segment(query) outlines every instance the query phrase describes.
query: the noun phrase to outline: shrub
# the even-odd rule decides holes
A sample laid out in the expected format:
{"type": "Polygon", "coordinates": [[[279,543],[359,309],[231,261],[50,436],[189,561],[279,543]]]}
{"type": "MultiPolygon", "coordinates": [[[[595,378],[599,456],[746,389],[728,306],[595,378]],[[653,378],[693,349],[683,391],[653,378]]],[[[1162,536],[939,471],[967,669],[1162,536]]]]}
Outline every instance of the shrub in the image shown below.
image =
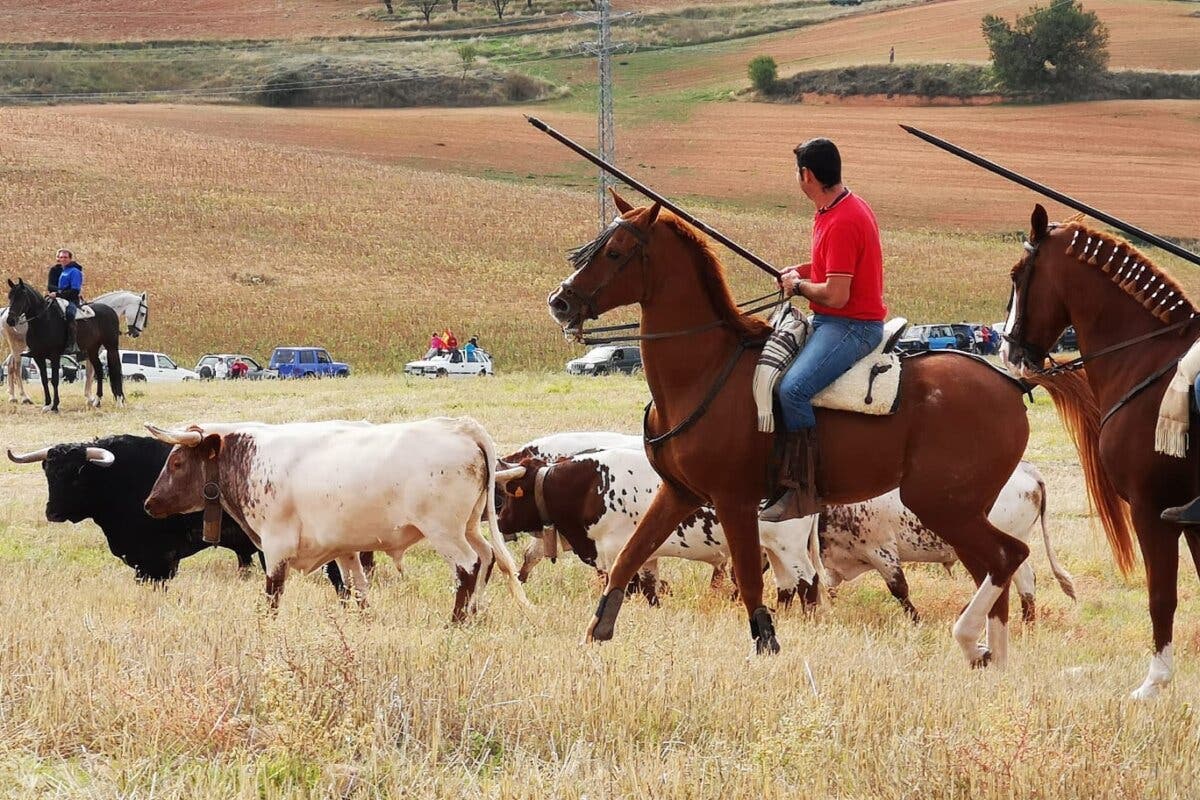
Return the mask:
{"type": "Polygon", "coordinates": [[[1015,25],[998,16],[989,14],[982,19],[982,30],[992,56],[995,75],[1002,85],[1009,90],[1054,93],[1066,89],[1092,85],[1106,74],[1108,61],[1108,30],[1094,12],[1086,12],[1077,0],[1053,0],[1048,7],[1032,7],[1028,13],[1017,17],[1015,25]]]}
{"type": "Polygon", "coordinates": [[[754,88],[763,93],[770,93],[776,85],[778,78],[777,64],[773,58],[765,55],[755,57],[749,63],[748,70],[750,79],[754,88]]]}

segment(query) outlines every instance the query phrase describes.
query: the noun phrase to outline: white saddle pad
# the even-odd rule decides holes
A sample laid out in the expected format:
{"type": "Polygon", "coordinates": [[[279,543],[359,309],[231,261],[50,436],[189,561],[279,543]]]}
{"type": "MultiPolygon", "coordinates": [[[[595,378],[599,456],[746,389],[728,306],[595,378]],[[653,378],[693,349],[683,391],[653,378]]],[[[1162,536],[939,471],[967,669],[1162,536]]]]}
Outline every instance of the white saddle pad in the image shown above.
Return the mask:
{"type": "MultiPolygon", "coordinates": [[[[83,305],[77,307],[75,318],[77,320],[92,318],[95,316],[95,312],[90,305],[83,305]]],[[[60,310],[65,314],[68,305],[66,300],[56,297],[56,301],[59,305],[60,310]]]]}
{"type": "Polygon", "coordinates": [[[813,406],[876,415],[886,415],[895,412],[899,392],[901,367],[900,355],[894,352],[886,353],[882,352],[908,324],[905,318],[894,318],[885,323],[882,340],[877,348],[859,361],[832,384],[813,398],[813,406]]]}

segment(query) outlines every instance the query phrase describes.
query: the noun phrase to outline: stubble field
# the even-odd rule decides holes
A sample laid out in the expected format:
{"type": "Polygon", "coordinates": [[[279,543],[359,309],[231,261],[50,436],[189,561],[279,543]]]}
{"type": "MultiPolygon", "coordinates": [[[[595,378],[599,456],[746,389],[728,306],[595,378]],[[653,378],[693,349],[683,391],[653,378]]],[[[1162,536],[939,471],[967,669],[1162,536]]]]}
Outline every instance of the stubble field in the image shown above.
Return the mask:
{"type": "MultiPolygon", "coordinates": [[[[290,579],[277,617],[264,613],[261,574],[240,578],[229,553],[208,553],[187,561],[166,592],[136,585],[129,570],[108,554],[94,525],[50,525],[43,519],[44,480],[36,467],[0,465],[0,545],[6,564],[0,588],[0,796],[113,798],[656,797],[1164,798],[1185,796],[1198,764],[1195,658],[1200,637],[1195,579],[1183,578],[1176,641],[1180,668],[1174,685],[1156,702],[1137,704],[1124,697],[1141,679],[1149,652],[1143,579],[1116,575],[1101,535],[1090,528],[1073,453],[1044,397],[1030,411],[1034,430],[1028,455],[1049,478],[1050,528],[1060,558],[1075,577],[1080,600],[1069,602],[1051,580],[1040,543],[1034,543],[1041,617],[1034,626],[1015,622],[1008,671],[968,671],[948,633],[952,619],[970,594],[965,572],[911,567],[912,597],[926,620],[913,627],[874,575],[845,587],[813,617],[794,612],[780,615],[781,656],[751,659],[743,610],[707,590],[707,571],[674,563],[663,568],[674,589],[660,610],[628,602],[614,642],[597,648],[579,645],[597,593],[590,571],[570,558],[540,567],[526,588],[537,609],[522,615],[498,580],[488,587],[480,620],[461,629],[447,625],[452,598],[447,565],[422,545],[411,552],[401,577],[387,560],[376,573],[368,611],[341,608],[321,575],[290,579]]],[[[25,447],[199,419],[414,419],[442,413],[474,415],[505,448],[547,431],[575,429],[635,430],[647,389],[638,379],[569,380],[564,376],[528,375],[454,382],[373,378],[340,381],[140,387],[125,410],[84,411],[74,392],[60,418],[8,406],[0,414],[0,443],[25,447]]]]}

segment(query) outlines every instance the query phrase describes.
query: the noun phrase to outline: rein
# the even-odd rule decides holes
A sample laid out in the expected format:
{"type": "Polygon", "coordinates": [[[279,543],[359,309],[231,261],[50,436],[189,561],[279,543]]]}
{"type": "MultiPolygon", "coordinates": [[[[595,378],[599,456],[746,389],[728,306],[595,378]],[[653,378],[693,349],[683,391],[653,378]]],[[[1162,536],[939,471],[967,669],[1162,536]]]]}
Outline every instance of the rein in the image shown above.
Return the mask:
{"type": "Polygon", "coordinates": [[[749,347],[760,342],[753,340],[741,339],[715,381],[702,401],[686,418],[666,432],[657,436],[651,436],[649,429],[649,415],[654,403],[652,399],[645,407],[643,422],[643,437],[646,447],[655,447],[684,432],[704,415],[727,381],[741,356],[749,347]]]}
{"type": "MultiPolygon", "coordinates": [[[[13,318],[19,321],[22,316],[27,323],[42,316],[47,313],[51,306],[54,305],[54,298],[40,298],[43,302],[42,307],[37,313],[31,314],[24,312],[20,315],[13,318]]],[[[33,302],[29,305],[35,305],[33,302]]]]}
{"type": "MultiPolygon", "coordinates": [[[[703,332],[714,329],[726,324],[725,320],[719,319],[693,328],[677,331],[642,334],[629,334],[614,336],[589,336],[588,334],[604,333],[637,329],[641,323],[632,323],[581,330],[576,338],[581,343],[587,345],[598,345],[659,340],[703,332]]],[[[738,308],[744,308],[742,315],[751,315],[774,308],[784,301],[781,291],[777,290],[767,294],[738,304],[738,308]]]]}

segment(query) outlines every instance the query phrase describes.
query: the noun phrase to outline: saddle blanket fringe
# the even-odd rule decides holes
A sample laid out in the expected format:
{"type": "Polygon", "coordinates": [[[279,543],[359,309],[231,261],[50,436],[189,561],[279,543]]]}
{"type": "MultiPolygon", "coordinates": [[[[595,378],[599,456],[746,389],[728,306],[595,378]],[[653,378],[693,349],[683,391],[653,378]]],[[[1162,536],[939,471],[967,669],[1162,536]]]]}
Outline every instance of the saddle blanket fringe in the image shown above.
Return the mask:
{"type": "Polygon", "coordinates": [[[787,301],[771,316],[770,323],[773,331],[764,346],[753,376],[752,391],[758,413],[758,431],[772,433],[775,428],[773,401],[775,391],[786,369],[806,342],[811,330],[810,321],[794,306],[787,301]]]}
{"type": "Polygon", "coordinates": [[[1181,359],[1161,402],[1155,432],[1155,451],[1178,458],[1186,458],[1188,449],[1190,418],[1190,393],[1200,369],[1200,340],[1198,340],[1181,359]]]}

